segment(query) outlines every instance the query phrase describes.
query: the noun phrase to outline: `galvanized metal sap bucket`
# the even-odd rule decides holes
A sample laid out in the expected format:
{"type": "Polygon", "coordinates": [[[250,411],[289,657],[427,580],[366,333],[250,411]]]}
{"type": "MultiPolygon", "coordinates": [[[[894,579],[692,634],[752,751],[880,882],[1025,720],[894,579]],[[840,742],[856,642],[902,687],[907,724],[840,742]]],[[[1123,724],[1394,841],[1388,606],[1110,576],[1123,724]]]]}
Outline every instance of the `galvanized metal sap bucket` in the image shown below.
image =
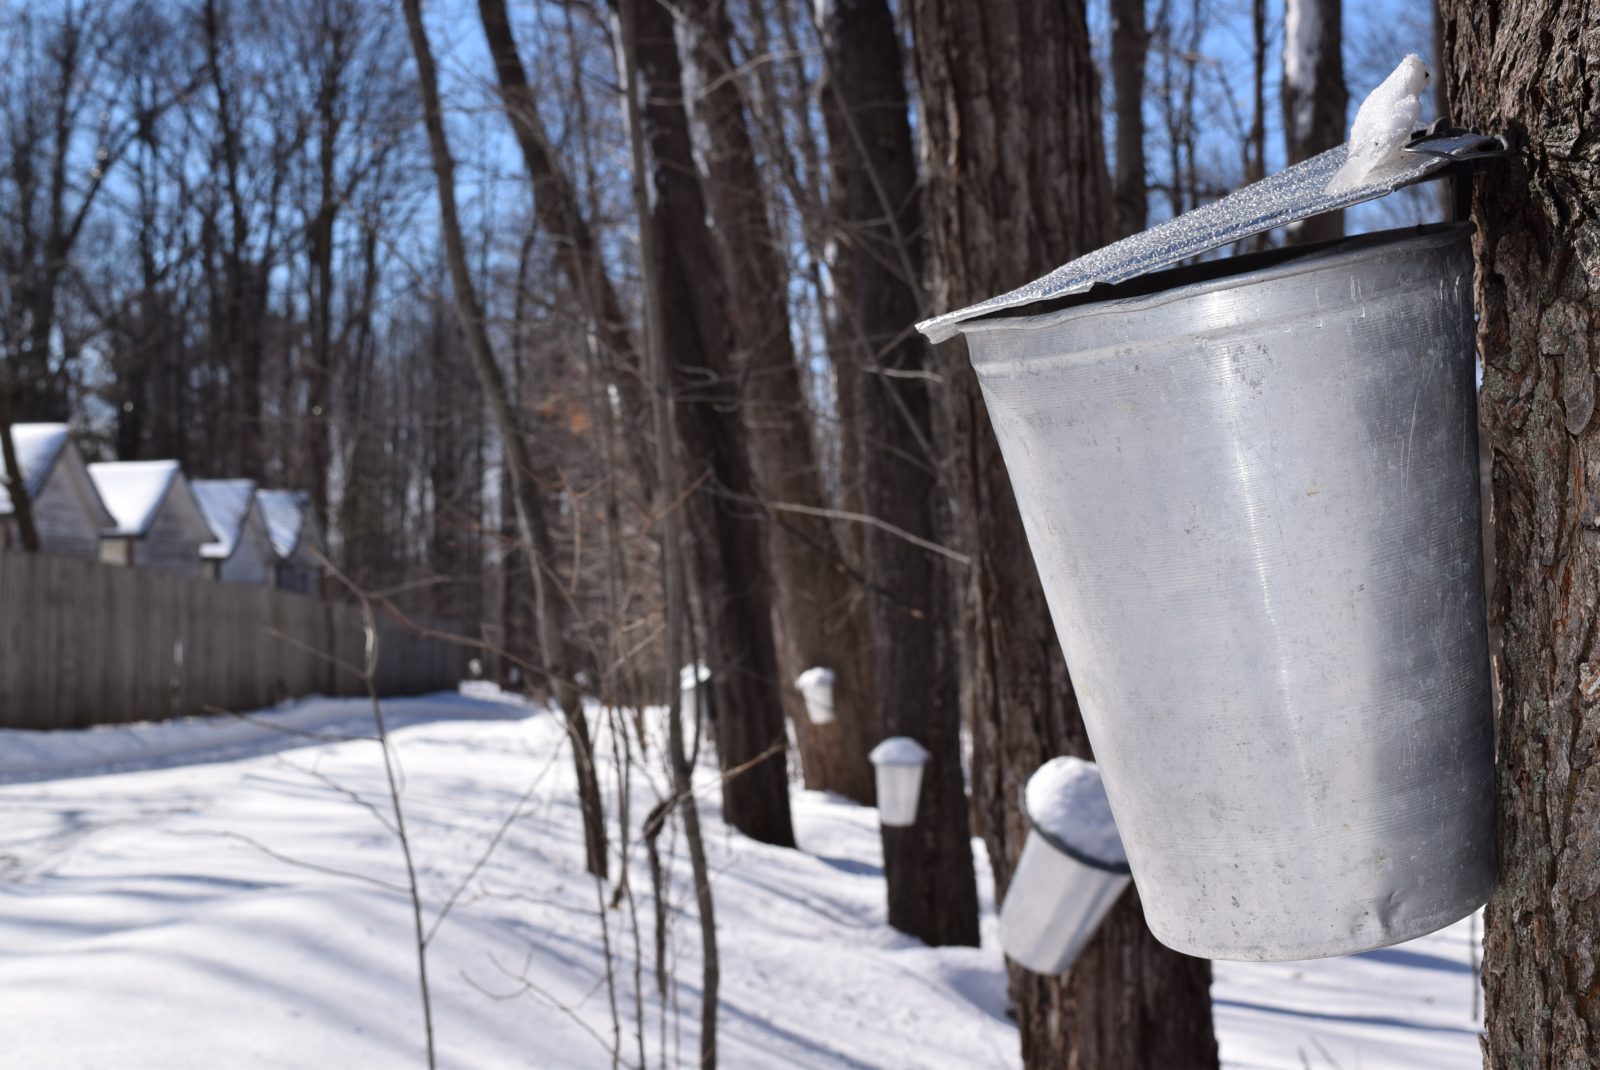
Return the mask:
{"type": "Polygon", "coordinates": [[[1418,937],[1467,915],[1487,898],[1495,879],[1490,689],[1482,591],[1470,227],[1444,225],[1152,274],[1092,295],[1077,289],[930,323],[930,334],[965,334],[1151,930],[1170,947],[1202,957],[1259,960],[1343,955],[1418,937]]]}

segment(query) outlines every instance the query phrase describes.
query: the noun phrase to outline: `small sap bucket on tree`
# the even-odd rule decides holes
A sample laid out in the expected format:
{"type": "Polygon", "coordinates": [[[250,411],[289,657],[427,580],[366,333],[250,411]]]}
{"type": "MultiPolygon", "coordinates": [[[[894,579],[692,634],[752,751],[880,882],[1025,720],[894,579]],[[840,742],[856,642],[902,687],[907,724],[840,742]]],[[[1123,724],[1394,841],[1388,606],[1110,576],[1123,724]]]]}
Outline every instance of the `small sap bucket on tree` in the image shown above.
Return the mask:
{"type": "Polygon", "coordinates": [[[1464,917],[1486,900],[1495,880],[1491,704],[1482,580],[1470,225],[1444,224],[1172,268],[1173,264],[1295,220],[1368,200],[1504,146],[1494,139],[1449,132],[1415,140],[1402,165],[1349,191],[1326,192],[1346,152],[1339,147],[1219,201],[1076,261],[1018,291],[921,325],[934,340],[964,334],[1152,932],[1172,949],[1212,959],[1272,960],[1350,954],[1418,937],[1464,917]]]}
{"type": "Polygon", "coordinates": [[[705,688],[709,695],[710,669],[703,663],[682,665],[680,669],[680,683],[681,705],[684,710],[693,711],[698,710],[701,700],[701,689],[705,688]]]}
{"type": "Polygon", "coordinates": [[[1032,972],[1051,975],[1067,972],[1129,883],[1131,873],[1096,764],[1073,757],[1059,757],[1045,764],[1031,777],[1023,794],[1023,807],[1030,829],[1008,887],[999,920],[1001,945],[1006,955],[1032,972]]]}
{"type": "Polygon", "coordinates": [[[889,827],[909,827],[915,824],[923,770],[929,759],[929,752],[914,739],[902,736],[886,738],[870,752],[869,759],[875,767],[876,795],[881,825],[889,827]]]}
{"type": "Polygon", "coordinates": [[[835,719],[834,696],[835,672],[830,668],[814,667],[802,673],[795,681],[795,685],[802,695],[808,720],[813,725],[829,724],[835,719]]]}

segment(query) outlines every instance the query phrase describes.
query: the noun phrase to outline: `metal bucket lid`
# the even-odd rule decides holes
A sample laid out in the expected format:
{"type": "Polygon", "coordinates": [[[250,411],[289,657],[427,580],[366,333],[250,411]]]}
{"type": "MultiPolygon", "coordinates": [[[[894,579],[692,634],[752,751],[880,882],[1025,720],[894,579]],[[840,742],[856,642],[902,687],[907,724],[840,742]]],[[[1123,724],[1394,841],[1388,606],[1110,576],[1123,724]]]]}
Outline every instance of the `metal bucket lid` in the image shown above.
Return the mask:
{"type": "Polygon", "coordinates": [[[933,342],[941,342],[955,335],[968,320],[1085,292],[1098,284],[1115,284],[1156,271],[1249,237],[1311,217],[1380,198],[1404,187],[1445,174],[1459,163],[1504,154],[1505,140],[1450,128],[1441,123],[1412,137],[1400,162],[1373,174],[1366,183],[1337,193],[1328,193],[1329,182],[1347,157],[1348,147],[1343,144],[1152,228],[1082,256],[1013,291],[919,323],[916,327],[933,342]]]}

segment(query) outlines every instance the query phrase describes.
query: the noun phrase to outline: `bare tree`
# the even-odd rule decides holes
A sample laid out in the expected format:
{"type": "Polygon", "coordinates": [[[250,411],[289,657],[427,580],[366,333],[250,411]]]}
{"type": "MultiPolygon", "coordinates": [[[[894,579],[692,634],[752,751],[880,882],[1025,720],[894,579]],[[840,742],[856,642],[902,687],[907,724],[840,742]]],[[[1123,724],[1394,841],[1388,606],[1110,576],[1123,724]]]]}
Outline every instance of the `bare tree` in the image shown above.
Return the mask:
{"type": "Polygon", "coordinates": [[[1252,50],[1252,100],[1251,123],[1246,143],[1244,180],[1247,185],[1265,178],[1265,91],[1267,64],[1267,25],[1265,0],[1251,0],[1252,50]]]}
{"type": "Polygon", "coordinates": [[[1595,760],[1600,730],[1600,664],[1595,655],[1595,621],[1600,618],[1600,567],[1595,506],[1600,459],[1600,427],[1595,416],[1600,326],[1595,309],[1600,253],[1600,158],[1574,122],[1600,109],[1600,92],[1591,73],[1600,67],[1600,9],[1578,2],[1506,4],[1489,19],[1480,5],[1444,0],[1443,62],[1457,119],[1480,130],[1510,133],[1515,140],[1513,157],[1484,174],[1474,196],[1478,346],[1485,365],[1480,410],[1493,455],[1493,506],[1497,576],[1490,615],[1504,625],[1497,724],[1500,883],[1486,914],[1484,969],[1487,1067],[1575,1070],[1600,1064],[1600,1004],[1593,999],[1595,962],[1600,955],[1600,900],[1596,896],[1600,826],[1595,760]]]}
{"type": "MultiPolygon", "coordinates": [[[[524,67],[504,0],[479,0],[480,19],[493,61],[500,94],[533,187],[535,212],[539,225],[556,242],[557,260],[581,306],[590,329],[589,337],[621,400],[624,420],[640,433],[650,422],[650,402],[646,392],[649,374],[638,349],[619,294],[599,250],[591,216],[584,211],[571,176],[563,167],[539,112],[537,99],[524,67]]],[[[646,435],[638,434],[629,437],[629,451],[646,494],[651,493],[657,473],[646,435]]]]}
{"type": "MultiPolygon", "coordinates": [[[[1297,163],[1345,142],[1348,93],[1345,85],[1342,52],[1342,0],[1285,0],[1281,98],[1287,162],[1297,163]]],[[[1344,233],[1342,213],[1328,213],[1291,227],[1291,241],[1310,242],[1339,237],[1344,233]]]]}
{"type": "Polygon", "coordinates": [[[732,55],[732,23],[724,0],[689,0],[682,6],[689,33],[690,109],[704,135],[705,183],[725,275],[741,382],[740,405],[758,485],[768,507],[768,546],[783,627],[778,630],[780,661],[786,681],[814,665],[833,669],[835,719],[825,726],[811,724],[794,689],[784,688],[808,788],[835,791],[865,803],[874,798],[874,778],[866,756],[873,733],[873,687],[869,658],[873,645],[865,602],[852,577],[827,513],[829,507],[814,444],[810,405],[804,395],[789,311],[789,265],[769,215],[772,198],[757,162],[743,91],[745,80],[732,55]]]}
{"type": "Polygon", "coordinates": [[[1115,110],[1115,171],[1112,179],[1118,237],[1143,231],[1146,222],[1148,194],[1144,145],[1145,68],[1150,38],[1145,19],[1145,0],[1111,0],[1110,11],[1112,23],[1111,62],[1115,110]]]}
{"type": "MultiPolygon", "coordinates": [[[[1092,65],[1083,3],[919,2],[910,6],[925,134],[926,198],[934,308],[949,309],[1005,291],[1099,245],[1109,237],[1109,185],[1101,142],[1098,81],[1092,65]]],[[[963,343],[958,340],[939,349],[949,417],[952,488],[962,548],[971,555],[964,608],[964,689],[973,736],[974,805],[1003,895],[1027,832],[1019,806],[1021,786],[1040,764],[1061,753],[1089,755],[1089,746],[1000,453],[963,343]]],[[[1211,1021],[1209,964],[1164,949],[1145,927],[1136,894],[1131,888],[1065,979],[1037,977],[1013,967],[1011,987],[1027,1066],[1210,1068],[1218,1065],[1211,1021]]]]}
{"type": "Polygon", "coordinates": [[[119,78],[113,58],[121,19],[139,17],[137,7],[69,2],[49,8],[6,11],[6,50],[14,59],[1,74],[0,190],[7,204],[0,220],[0,349],[11,366],[12,410],[18,422],[65,419],[69,413],[77,352],[59,346],[61,304],[74,252],[108,176],[132,137],[128,121],[116,104],[119,78]]]}
{"type": "MultiPolygon", "coordinates": [[[[671,508],[662,518],[665,671],[668,696],[668,758],[674,802],[683,822],[695,888],[702,943],[700,1067],[715,1068],[717,1060],[717,1024],[720,972],[713,897],[693,785],[693,767],[683,739],[682,694],[678,679],[682,640],[689,618],[681,570],[675,566],[681,558],[678,514],[671,508]]],[[[665,345],[667,313],[662,303],[668,289],[656,274],[663,261],[656,247],[661,239],[647,186],[653,180],[646,137],[641,75],[636,47],[638,4],[652,5],[653,0],[623,0],[619,6],[620,46],[630,142],[634,199],[638,215],[646,313],[645,334],[649,348],[658,475],[663,488],[680,485],[671,422],[673,368],[665,345]]],[[[662,882],[657,880],[658,909],[663,891],[662,882]]],[[[665,968],[658,955],[658,968],[665,968]]]]}
{"type": "MultiPolygon", "coordinates": [[[[289,36],[293,69],[282,74],[285,84],[281,104],[306,117],[306,131],[295,143],[296,180],[304,190],[300,232],[305,260],[304,283],[308,341],[304,355],[306,437],[312,506],[320,523],[327,525],[332,506],[329,481],[334,470],[336,389],[372,295],[366,286],[352,290],[340,280],[363,270],[359,226],[371,227],[384,201],[368,197],[370,186],[381,185],[406,125],[399,110],[405,97],[398,77],[403,68],[403,45],[389,20],[372,18],[370,10],[357,0],[269,0],[265,17],[289,36]],[[354,256],[342,249],[348,218],[365,207],[368,218],[350,230],[358,237],[354,256]],[[341,309],[341,294],[354,298],[341,309]]],[[[366,271],[367,285],[375,282],[374,272],[366,271]]]]}
{"type": "MultiPolygon", "coordinates": [[[[929,348],[910,328],[920,312],[917,288],[923,268],[921,219],[900,41],[889,6],[883,0],[831,5],[823,30],[841,145],[835,147],[841,196],[841,244],[852,288],[841,300],[842,338],[852,351],[843,366],[857,377],[864,508],[874,517],[928,540],[935,539],[941,494],[933,414],[935,378],[929,348]]],[[[946,560],[877,526],[864,532],[864,566],[870,579],[876,679],[883,735],[912,735],[930,751],[914,827],[882,829],[890,924],[933,945],[978,943],[978,922],[969,812],[961,761],[957,657],[950,620],[953,586],[946,560]]]]}
{"type": "MultiPolygon", "coordinates": [[[[651,223],[657,238],[643,276],[659,287],[660,343],[671,369],[676,431],[682,447],[692,545],[715,701],[717,752],[724,771],[724,814],[729,823],[754,839],[784,846],[794,846],[785,763],[784,686],[779,674],[763,516],[738,407],[740,396],[731,358],[736,344],[728,314],[730,293],[707,222],[707,207],[693,154],[673,12],[654,0],[624,0],[630,34],[622,42],[637,70],[645,102],[641,119],[646,140],[651,223]]],[[[665,487],[661,496],[670,502],[677,493],[665,487]]]]}
{"type": "Polygon", "coordinates": [[[508,401],[503,375],[497,362],[467,258],[456,204],[454,162],[447,140],[434,60],[422,19],[419,0],[404,0],[406,22],[415,60],[424,121],[437,188],[441,231],[461,326],[472,361],[496,427],[510,477],[519,534],[529,555],[538,613],[543,668],[564,717],[573,752],[586,841],[586,862],[589,872],[602,879],[607,871],[606,830],[590,731],[579,693],[570,672],[565,606],[553,568],[552,544],[530,457],[508,401]]]}
{"type": "Polygon", "coordinates": [[[12,388],[8,368],[0,368],[0,449],[3,453],[3,480],[16,522],[20,546],[25,552],[34,553],[40,549],[40,540],[33,516],[25,475],[21,470],[12,433],[12,421],[10,415],[10,397],[12,388]]]}

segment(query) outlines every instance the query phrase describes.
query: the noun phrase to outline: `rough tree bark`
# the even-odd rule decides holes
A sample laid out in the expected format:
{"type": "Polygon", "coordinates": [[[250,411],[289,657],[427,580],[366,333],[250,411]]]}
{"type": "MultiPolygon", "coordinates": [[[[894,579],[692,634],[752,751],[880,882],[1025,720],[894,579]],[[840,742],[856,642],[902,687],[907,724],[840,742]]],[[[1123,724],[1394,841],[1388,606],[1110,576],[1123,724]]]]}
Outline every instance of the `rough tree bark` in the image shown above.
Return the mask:
{"type": "MultiPolygon", "coordinates": [[[[1007,290],[1109,239],[1109,190],[1101,141],[1098,94],[1082,0],[1044,4],[1023,0],[916,0],[910,7],[922,98],[934,309],[946,310],[1007,290]]],[[[998,448],[964,347],[959,340],[939,348],[950,417],[951,478],[963,549],[972,555],[965,611],[964,700],[973,734],[974,804],[1002,895],[1027,831],[1018,803],[1022,783],[1041,763],[1059,753],[1089,755],[1088,743],[998,448]]],[[[1157,943],[1144,924],[1136,894],[1130,889],[1067,978],[1057,980],[1012,969],[1012,990],[1026,1065],[1121,1070],[1215,1068],[1207,962],[1176,954],[1157,943]]]]}
{"type": "Polygon", "coordinates": [[[1492,451],[1497,574],[1491,610],[1503,626],[1497,744],[1501,884],[1488,908],[1485,940],[1486,1064],[1498,1070],[1576,1070],[1600,1065],[1600,705],[1600,424],[1594,419],[1600,341],[1600,147],[1591,124],[1600,107],[1600,8],[1580,0],[1472,3],[1444,0],[1444,69],[1456,120],[1477,129],[1508,133],[1514,141],[1511,160],[1489,170],[1476,185],[1478,345],[1485,364],[1480,413],[1492,451]]]}
{"type": "Polygon", "coordinates": [[[811,725],[798,692],[787,685],[783,692],[796,734],[807,788],[836,791],[866,804],[874,801],[874,776],[866,756],[872,737],[871,635],[865,601],[849,574],[838,538],[823,511],[828,507],[791,332],[788,264],[767,215],[768,189],[758,165],[730,45],[733,30],[724,0],[686,0],[681,9],[693,28],[691,57],[699,75],[690,107],[707,133],[703,150],[707,172],[705,183],[731,300],[730,310],[742,386],[741,405],[757,481],[768,508],[768,546],[778,593],[780,659],[786,684],[812,665],[835,670],[835,720],[827,725],[811,725]],[[797,504],[818,511],[810,513],[782,509],[797,504]]]}
{"type": "Polygon", "coordinates": [[[585,835],[586,867],[592,875],[604,879],[608,866],[605,821],[589,726],[570,669],[565,597],[553,589],[557,577],[547,573],[554,559],[553,546],[525,440],[518,429],[467,260],[456,207],[454,165],[445,133],[436,68],[417,0],[404,0],[404,11],[414,56],[440,211],[440,227],[463,335],[499,437],[511,482],[513,505],[522,542],[531,556],[530,572],[534,580],[542,665],[563,715],[573,754],[585,835]]]}
{"type": "MultiPolygon", "coordinates": [[[[660,286],[661,344],[671,367],[675,420],[685,462],[681,475],[691,486],[684,503],[693,535],[692,549],[706,634],[719,762],[724,772],[723,799],[725,819],[751,838],[784,846],[794,846],[787,782],[783,692],[774,637],[764,523],[738,409],[739,390],[731,362],[735,343],[728,314],[728,288],[706,220],[706,205],[693,155],[672,11],[656,0],[619,0],[631,31],[622,46],[632,53],[646,102],[643,120],[650,159],[651,219],[657,239],[645,276],[660,286]]],[[[675,490],[664,487],[662,498],[671,501],[675,490]]]]}
{"type": "MultiPolygon", "coordinates": [[[[847,365],[855,370],[864,508],[871,515],[930,541],[937,539],[938,470],[931,448],[933,433],[930,348],[909,328],[919,315],[917,284],[922,272],[921,218],[899,36],[887,0],[843,0],[830,6],[823,32],[842,145],[835,147],[841,196],[841,256],[849,259],[850,292],[841,295],[841,340],[855,351],[847,365]]],[[[930,751],[914,827],[882,829],[890,924],[933,945],[978,944],[978,921],[969,809],[961,766],[958,668],[951,627],[951,580],[944,559],[874,526],[864,533],[864,569],[869,578],[882,735],[914,736],[930,751]]]]}
{"type": "MultiPolygon", "coordinates": [[[[1342,0],[1285,0],[1281,98],[1287,163],[1294,164],[1345,142],[1348,99],[1342,63],[1342,0]]],[[[1320,215],[1289,228],[1290,241],[1304,243],[1337,238],[1344,234],[1343,212],[1320,215]]]]}
{"type": "Polygon", "coordinates": [[[1117,237],[1124,237],[1144,230],[1148,218],[1143,110],[1146,60],[1150,37],[1146,24],[1145,0],[1111,0],[1110,11],[1112,21],[1111,60],[1115,115],[1115,156],[1113,190],[1117,237]]]}

